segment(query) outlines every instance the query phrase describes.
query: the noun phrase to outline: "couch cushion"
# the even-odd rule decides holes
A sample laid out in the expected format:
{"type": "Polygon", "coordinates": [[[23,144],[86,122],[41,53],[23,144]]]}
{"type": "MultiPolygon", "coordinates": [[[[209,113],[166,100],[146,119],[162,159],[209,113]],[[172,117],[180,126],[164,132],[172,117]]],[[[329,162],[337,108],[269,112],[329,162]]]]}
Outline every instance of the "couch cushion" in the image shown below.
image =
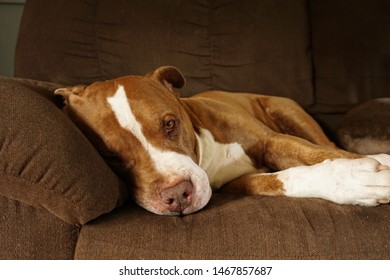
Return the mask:
{"type": "Polygon", "coordinates": [[[12,260],[19,259],[58,259],[73,259],[78,236],[79,232],[79,228],[66,222],[51,214],[46,209],[33,207],[22,202],[4,197],[0,195],[0,235],[1,239],[0,244],[0,259],[8,259],[12,260]]]}
{"type": "Polygon", "coordinates": [[[384,153],[390,154],[390,98],[381,98],[367,101],[354,108],[345,115],[338,130],[338,138],[340,143],[343,148],[353,152],[368,155],[384,153]]]}
{"type": "Polygon", "coordinates": [[[368,208],[353,206],[344,206],[317,199],[296,199],[281,197],[245,196],[214,194],[209,204],[200,212],[182,217],[160,216],[148,212],[135,205],[128,205],[93,221],[82,227],[75,255],[77,259],[390,259],[390,241],[388,237],[390,230],[390,205],[368,208]]]}
{"type": "Polygon", "coordinates": [[[91,82],[131,74],[143,75],[162,65],[173,65],[179,67],[187,78],[187,85],[182,92],[184,96],[210,89],[221,89],[231,91],[259,92],[290,97],[305,105],[309,105],[313,102],[312,89],[311,55],[309,51],[309,35],[307,23],[307,5],[305,0],[285,1],[265,1],[249,0],[235,1],[225,0],[211,1],[207,0],[167,1],[154,0],[142,1],[116,0],[58,1],[37,0],[26,3],[22,20],[16,52],[15,76],[58,82],[69,85],[91,82]]]}
{"type": "MultiPolygon", "coordinates": [[[[104,213],[109,212],[124,201],[127,196],[125,187],[79,130],[73,124],[50,100],[43,97],[45,90],[40,88],[41,95],[31,88],[40,87],[31,82],[29,86],[23,85],[14,80],[2,78],[0,83],[0,195],[38,207],[42,207],[64,220],[73,224],[82,224],[104,213]]],[[[50,96],[50,91],[45,93],[50,96]]]]}

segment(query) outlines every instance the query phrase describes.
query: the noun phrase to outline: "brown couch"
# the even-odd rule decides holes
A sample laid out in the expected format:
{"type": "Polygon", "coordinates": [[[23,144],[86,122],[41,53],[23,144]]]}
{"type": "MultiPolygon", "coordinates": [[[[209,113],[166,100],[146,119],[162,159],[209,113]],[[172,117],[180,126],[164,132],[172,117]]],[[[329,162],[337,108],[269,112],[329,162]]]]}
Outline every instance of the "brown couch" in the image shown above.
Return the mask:
{"type": "Polygon", "coordinates": [[[208,205],[200,212],[183,217],[169,217],[152,214],[135,205],[128,197],[127,188],[105,163],[95,149],[59,108],[61,104],[51,94],[58,84],[67,85],[92,82],[129,74],[144,74],[160,65],[174,65],[180,68],[187,78],[187,85],[181,92],[184,97],[208,89],[265,93],[293,98],[313,114],[329,134],[333,136],[342,116],[357,103],[373,98],[390,96],[390,3],[378,0],[236,0],[151,0],[145,1],[115,0],[27,0],[21,24],[15,59],[15,78],[1,78],[0,87],[0,259],[390,259],[390,205],[369,208],[337,205],[323,200],[215,194],[208,205]]]}

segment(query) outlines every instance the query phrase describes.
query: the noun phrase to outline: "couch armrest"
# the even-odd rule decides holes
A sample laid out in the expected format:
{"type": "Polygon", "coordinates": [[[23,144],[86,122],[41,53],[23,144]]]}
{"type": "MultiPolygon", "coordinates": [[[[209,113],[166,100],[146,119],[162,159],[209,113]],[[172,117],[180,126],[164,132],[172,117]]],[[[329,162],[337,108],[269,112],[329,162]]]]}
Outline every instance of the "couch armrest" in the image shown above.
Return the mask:
{"type": "Polygon", "coordinates": [[[70,223],[80,225],[110,211],[124,202],[128,197],[126,187],[105,163],[98,153],[83,135],[73,124],[51,101],[50,93],[52,84],[44,84],[7,78],[0,78],[0,195],[24,202],[30,205],[44,208],[60,218],[70,223]]]}

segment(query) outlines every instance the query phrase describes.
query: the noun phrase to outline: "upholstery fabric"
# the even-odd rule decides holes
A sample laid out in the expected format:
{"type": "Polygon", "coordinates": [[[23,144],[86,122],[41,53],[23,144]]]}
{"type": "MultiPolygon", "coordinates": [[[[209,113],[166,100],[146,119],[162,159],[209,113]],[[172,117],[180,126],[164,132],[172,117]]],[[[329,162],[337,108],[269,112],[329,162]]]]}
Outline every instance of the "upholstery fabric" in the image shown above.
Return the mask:
{"type": "Polygon", "coordinates": [[[114,5],[108,0],[68,1],[64,0],[50,1],[35,0],[26,3],[26,11],[23,16],[17,48],[15,71],[16,76],[56,82],[70,85],[87,83],[130,74],[144,75],[149,71],[163,65],[173,65],[179,67],[187,78],[187,85],[182,92],[184,97],[204,90],[219,89],[233,91],[262,92],[291,97],[308,106],[313,103],[311,66],[305,0],[285,1],[253,1],[199,0],[193,1],[159,0],[139,1],[117,0],[114,5]],[[33,69],[26,65],[35,65],[33,69]],[[33,24],[35,28],[29,28],[33,24]]]}
{"type": "Polygon", "coordinates": [[[54,216],[45,209],[38,207],[33,207],[22,202],[4,197],[0,195],[0,259],[5,260],[14,260],[18,259],[23,260],[30,259],[65,260],[74,258],[74,251],[79,233],[79,228],[64,221],[54,216]]]}
{"type": "Polygon", "coordinates": [[[390,35],[389,3],[385,1],[348,0],[344,1],[296,0],[281,1],[267,0],[258,1],[194,0],[185,1],[165,0],[135,1],[117,0],[114,5],[108,0],[66,1],[29,0],[26,4],[17,45],[15,71],[16,76],[56,82],[71,85],[96,81],[131,74],[143,75],[162,65],[173,65],[179,67],[187,78],[187,87],[182,90],[183,97],[211,89],[252,92],[286,96],[294,99],[314,113],[344,113],[354,105],[368,99],[388,96],[389,77],[390,35]]]}
{"type": "Polygon", "coordinates": [[[363,103],[349,111],[344,117],[338,129],[338,137],[343,148],[356,153],[367,154],[390,153],[390,98],[379,98],[370,100],[363,103]]]}
{"type": "MultiPolygon", "coordinates": [[[[65,115],[52,103],[38,94],[30,88],[10,79],[0,79],[0,119],[2,123],[0,127],[0,195],[21,201],[27,204],[39,207],[43,207],[55,215],[72,224],[82,224],[104,213],[110,212],[114,208],[122,203],[127,197],[127,193],[123,184],[105,163],[98,153],[82,134],[65,115]]],[[[44,88],[40,88],[43,95],[44,88]]]]}
{"type": "Polygon", "coordinates": [[[182,217],[173,217],[157,216],[133,205],[128,205],[115,211],[109,215],[103,216],[82,227],[75,257],[79,259],[246,259],[388,259],[390,247],[388,236],[390,229],[390,207],[386,205],[374,208],[365,208],[357,206],[343,206],[316,199],[295,199],[283,197],[240,196],[215,194],[209,204],[198,213],[182,217]]]}
{"type": "Polygon", "coordinates": [[[349,109],[351,106],[369,99],[389,96],[390,80],[390,19],[389,14],[390,2],[378,0],[369,1],[363,0],[347,0],[343,1],[333,0],[325,1],[315,0],[310,2],[310,6],[312,33],[312,50],[316,76],[315,83],[315,93],[319,111],[327,113],[339,111],[345,112],[345,108],[349,109]]]}
{"type": "Polygon", "coordinates": [[[60,103],[52,94],[58,84],[69,85],[84,84],[130,74],[142,75],[162,65],[178,66],[187,78],[187,86],[180,92],[185,96],[211,89],[260,93],[289,97],[297,101],[315,117],[330,135],[336,131],[341,119],[350,108],[367,99],[389,97],[390,69],[390,3],[382,0],[150,0],[146,1],[132,0],[27,0],[21,22],[15,58],[15,79],[0,78],[0,259],[297,259],[390,259],[390,205],[369,208],[337,205],[323,200],[215,194],[203,210],[185,217],[169,217],[152,214],[128,201],[126,188],[78,129],[59,109],[60,103]]]}

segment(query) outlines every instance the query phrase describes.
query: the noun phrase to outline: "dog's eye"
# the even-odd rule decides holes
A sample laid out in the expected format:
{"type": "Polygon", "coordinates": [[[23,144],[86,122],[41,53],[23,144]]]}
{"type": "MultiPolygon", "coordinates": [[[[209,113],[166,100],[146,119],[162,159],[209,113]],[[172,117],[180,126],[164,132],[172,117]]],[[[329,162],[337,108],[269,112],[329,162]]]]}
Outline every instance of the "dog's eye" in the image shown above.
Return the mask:
{"type": "Polygon", "coordinates": [[[107,149],[102,149],[100,152],[103,157],[108,164],[118,166],[121,165],[123,163],[123,159],[115,153],[107,149]]]}
{"type": "Polygon", "coordinates": [[[123,160],[119,156],[112,154],[106,154],[105,157],[106,161],[110,164],[117,165],[121,165],[123,164],[123,160]]]}
{"type": "Polygon", "coordinates": [[[176,124],[176,123],[175,119],[171,118],[170,118],[168,119],[164,122],[165,131],[166,130],[168,132],[170,132],[175,128],[176,124]]]}

